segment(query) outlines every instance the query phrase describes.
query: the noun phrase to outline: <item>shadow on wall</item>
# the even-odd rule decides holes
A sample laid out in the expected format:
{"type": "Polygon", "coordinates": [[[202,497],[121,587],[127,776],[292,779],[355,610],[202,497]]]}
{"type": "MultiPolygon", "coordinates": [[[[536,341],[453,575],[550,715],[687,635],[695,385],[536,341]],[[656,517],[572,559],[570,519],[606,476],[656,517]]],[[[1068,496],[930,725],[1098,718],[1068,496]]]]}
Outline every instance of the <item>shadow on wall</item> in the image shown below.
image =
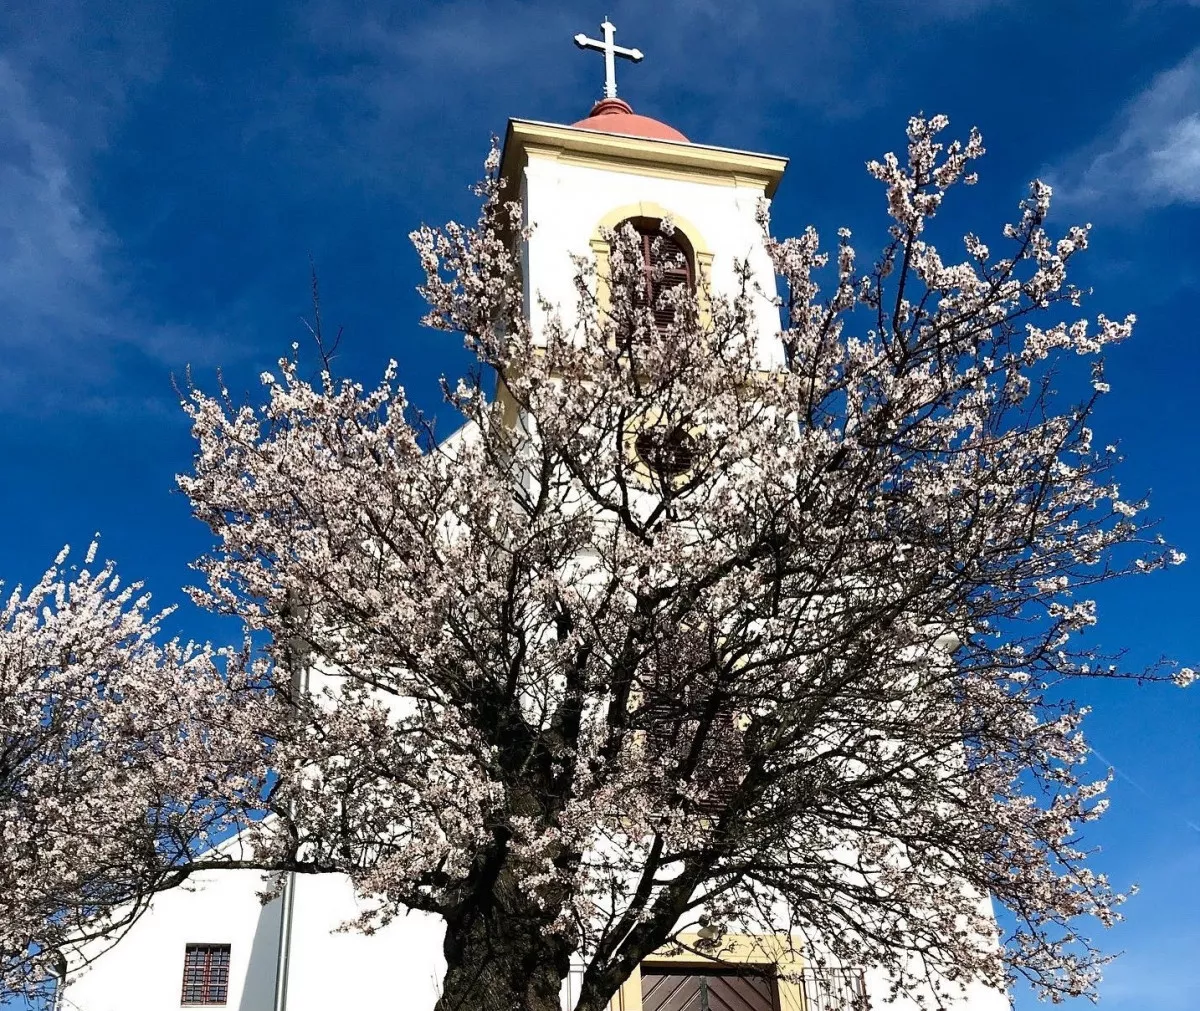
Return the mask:
{"type": "Polygon", "coordinates": [[[283,900],[281,896],[263,906],[260,910],[245,971],[239,1011],[269,1011],[273,1008],[281,931],[283,900]]]}

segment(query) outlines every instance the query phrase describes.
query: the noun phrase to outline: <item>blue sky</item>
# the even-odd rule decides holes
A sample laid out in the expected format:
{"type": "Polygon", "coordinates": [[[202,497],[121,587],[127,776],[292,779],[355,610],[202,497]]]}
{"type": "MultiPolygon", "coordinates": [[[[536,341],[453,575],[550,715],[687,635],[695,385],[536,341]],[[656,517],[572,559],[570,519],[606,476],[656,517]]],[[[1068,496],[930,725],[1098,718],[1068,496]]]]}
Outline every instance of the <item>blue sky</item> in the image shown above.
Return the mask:
{"type": "MultiPolygon", "coordinates": [[[[12,581],[35,577],[65,541],[81,547],[95,530],[128,576],[144,579],[162,603],[176,601],[207,536],[172,489],[172,475],[188,466],[192,445],[170,381],[188,365],[211,388],[220,365],[233,392],[255,388],[257,374],[304,334],[310,255],[319,270],[326,323],[345,326],[341,371],[372,382],[393,355],[416,402],[436,409],[436,377],[466,364],[455,342],[419,328],[418,268],[406,236],[414,226],[471,213],[468,185],[508,115],[571,123],[598,97],[602,62],[569,42],[608,15],[646,62],[621,68],[622,94],[640,111],[667,120],[696,141],[780,153],[792,159],[773,212],[778,233],[852,226],[861,255],[879,244],[884,205],[862,162],[901,145],[907,115],[945,111],[959,131],[977,123],[988,146],[980,185],[948,213],[961,226],[994,236],[1033,175],[1050,178],[1060,196],[1056,222],[1093,221],[1093,245],[1078,279],[1097,288],[1090,310],[1140,316],[1134,340],[1111,353],[1097,442],[1119,441],[1128,458],[1123,486],[1150,492],[1165,535],[1196,560],[1174,571],[1104,592],[1098,638],[1144,664],[1164,655],[1200,660],[1197,395],[1187,387],[1200,373],[1195,307],[1200,283],[1200,4],[1127,0],[892,0],[712,0],[488,2],[173,4],[40,1],[0,9],[0,345],[0,573],[12,581]]],[[[1108,971],[1103,1007],[1157,1011],[1200,1007],[1200,689],[1089,685],[1093,746],[1118,771],[1111,814],[1088,835],[1116,884],[1142,887],[1104,944],[1127,954],[1108,971]]],[[[228,630],[185,606],[172,621],[184,635],[218,638],[228,630]]]]}

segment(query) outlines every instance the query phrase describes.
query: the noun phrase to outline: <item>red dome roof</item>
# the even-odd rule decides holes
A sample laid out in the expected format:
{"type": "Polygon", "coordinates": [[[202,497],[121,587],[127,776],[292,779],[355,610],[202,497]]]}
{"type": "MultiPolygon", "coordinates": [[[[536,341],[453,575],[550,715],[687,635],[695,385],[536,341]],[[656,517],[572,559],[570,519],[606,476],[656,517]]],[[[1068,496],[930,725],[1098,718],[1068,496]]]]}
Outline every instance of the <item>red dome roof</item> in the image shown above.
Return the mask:
{"type": "Polygon", "coordinates": [[[661,140],[688,142],[688,138],[671,126],[652,118],[635,114],[629,104],[618,98],[605,98],[596,103],[588,117],[572,124],[573,127],[609,133],[661,140]]]}

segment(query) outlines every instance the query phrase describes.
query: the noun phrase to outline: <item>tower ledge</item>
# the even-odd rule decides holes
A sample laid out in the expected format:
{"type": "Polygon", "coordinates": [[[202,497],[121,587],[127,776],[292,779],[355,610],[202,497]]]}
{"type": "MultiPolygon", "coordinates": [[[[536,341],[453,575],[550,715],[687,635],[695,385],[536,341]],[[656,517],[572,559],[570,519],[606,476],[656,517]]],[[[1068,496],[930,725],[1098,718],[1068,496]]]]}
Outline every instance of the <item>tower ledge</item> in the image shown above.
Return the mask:
{"type": "MultiPolygon", "coordinates": [[[[568,126],[518,119],[509,119],[501,162],[501,176],[509,181],[514,195],[520,192],[518,181],[531,155],[624,173],[667,177],[722,184],[760,186],[765,197],[772,198],[787,164],[786,158],[694,143],[672,137],[639,135],[579,124],[568,126]]],[[[594,117],[598,120],[643,120],[652,124],[656,121],[633,114],[609,113],[594,117]]]]}

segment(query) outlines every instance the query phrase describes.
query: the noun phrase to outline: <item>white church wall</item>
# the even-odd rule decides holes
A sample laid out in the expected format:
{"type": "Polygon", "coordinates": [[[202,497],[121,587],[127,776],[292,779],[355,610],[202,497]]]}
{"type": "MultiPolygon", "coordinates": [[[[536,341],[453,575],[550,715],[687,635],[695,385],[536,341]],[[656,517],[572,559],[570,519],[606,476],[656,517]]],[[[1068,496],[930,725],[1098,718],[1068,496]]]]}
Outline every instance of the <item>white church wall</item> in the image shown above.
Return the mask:
{"type": "Polygon", "coordinates": [[[348,879],[341,875],[299,876],[296,882],[288,976],[288,1011],[326,1011],[342,1007],[404,1011],[433,1011],[446,965],[441,951],[445,928],[439,917],[413,910],[369,936],[355,930],[339,932],[337,927],[360,914],[363,907],[348,879]]]}
{"type": "Polygon", "coordinates": [[[281,899],[263,905],[256,894],[264,887],[262,873],[242,870],[198,875],[190,884],[156,896],[149,909],[118,943],[100,952],[91,964],[69,975],[61,1006],[67,1011],[163,1011],[180,1007],[186,945],[193,943],[230,945],[230,978],[226,1007],[232,1011],[270,1011],[273,1003],[280,932],[281,899]]]}
{"type": "MultiPolygon", "coordinates": [[[[885,972],[876,968],[868,968],[865,974],[865,987],[871,1008],[880,1011],[928,1011],[939,1006],[938,999],[942,1002],[941,1006],[957,1011],[1011,1011],[1011,1005],[1006,993],[988,987],[974,980],[961,990],[958,983],[946,981],[940,982],[940,998],[935,998],[932,988],[927,985],[907,988],[892,1001],[889,980],[885,972]]],[[[815,1008],[810,1011],[825,1011],[815,1008]]]]}
{"type": "MultiPolygon", "coordinates": [[[[347,1006],[373,1011],[378,1008],[399,1011],[434,1011],[446,966],[442,950],[445,928],[440,917],[411,909],[371,936],[355,930],[338,931],[338,926],[357,916],[364,907],[347,878],[341,875],[298,877],[295,894],[286,1011],[320,1011],[347,1006]]],[[[562,1009],[568,1011],[575,1006],[582,976],[582,964],[575,960],[562,989],[562,1009]]]]}
{"type": "MultiPolygon", "coordinates": [[[[891,981],[886,971],[878,966],[842,963],[831,955],[827,934],[809,930],[804,936],[793,935],[800,958],[810,1005],[803,1011],[853,1011],[848,1005],[822,1003],[822,998],[839,991],[838,978],[852,981],[861,977],[871,1011],[929,1011],[943,1008],[947,1011],[1012,1011],[1007,994],[976,981],[963,986],[956,981],[939,978],[936,989],[928,983],[910,983],[893,996],[891,981]],[[830,971],[834,978],[822,986],[820,976],[823,971],[830,971]]],[[[994,922],[994,906],[990,896],[979,894],[962,883],[947,882],[946,887],[962,889],[973,898],[977,913],[994,922]]],[[[769,916],[776,929],[784,930],[792,918],[787,903],[778,898],[771,908],[769,916]]],[[[845,867],[853,866],[858,858],[854,846],[840,845],[830,849],[830,858],[845,867]]],[[[922,979],[926,969],[914,958],[910,957],[906,964],[913,979],[922,979]]],[[[761,920],[744,929],[757,934],[768,928],[761,920]]],[[[829,902],[842,901],[837,897],[831,896],[829,902]]],[[[731,925],[730,932],[736,932],[739,927],[731,925]]]]}
{"type": "MultiPolygon", "coordinates": [[[[265,878],[260,872],[239,870],[199,875],[187,886],[158,895],[147,912],[119,942],[94,951],[95,961],[71,973],[60,1006],[63,1011],[171,1011],[180,1007],[186,945],[196,943],[230,946],[230,974],[227,1001],[219,1006],[230,1011],[274,1011],[284,898],[276,898],[264,906],[257,897],[265,878]]],[[[328,1011],[343,1007],[389,1011],[434,1011],[445,969],[442,947],[445,927],[438,916],[411,910],[374,934],[339,929],[364,908],[347,876],[331,875],[297,875],[294,885],[285,1001],[280,1011],[328,1011]]],[[[569,1011],[577,998],[582,968],[577,962],[563,987],[563,1010],[569,1011]]]]}

